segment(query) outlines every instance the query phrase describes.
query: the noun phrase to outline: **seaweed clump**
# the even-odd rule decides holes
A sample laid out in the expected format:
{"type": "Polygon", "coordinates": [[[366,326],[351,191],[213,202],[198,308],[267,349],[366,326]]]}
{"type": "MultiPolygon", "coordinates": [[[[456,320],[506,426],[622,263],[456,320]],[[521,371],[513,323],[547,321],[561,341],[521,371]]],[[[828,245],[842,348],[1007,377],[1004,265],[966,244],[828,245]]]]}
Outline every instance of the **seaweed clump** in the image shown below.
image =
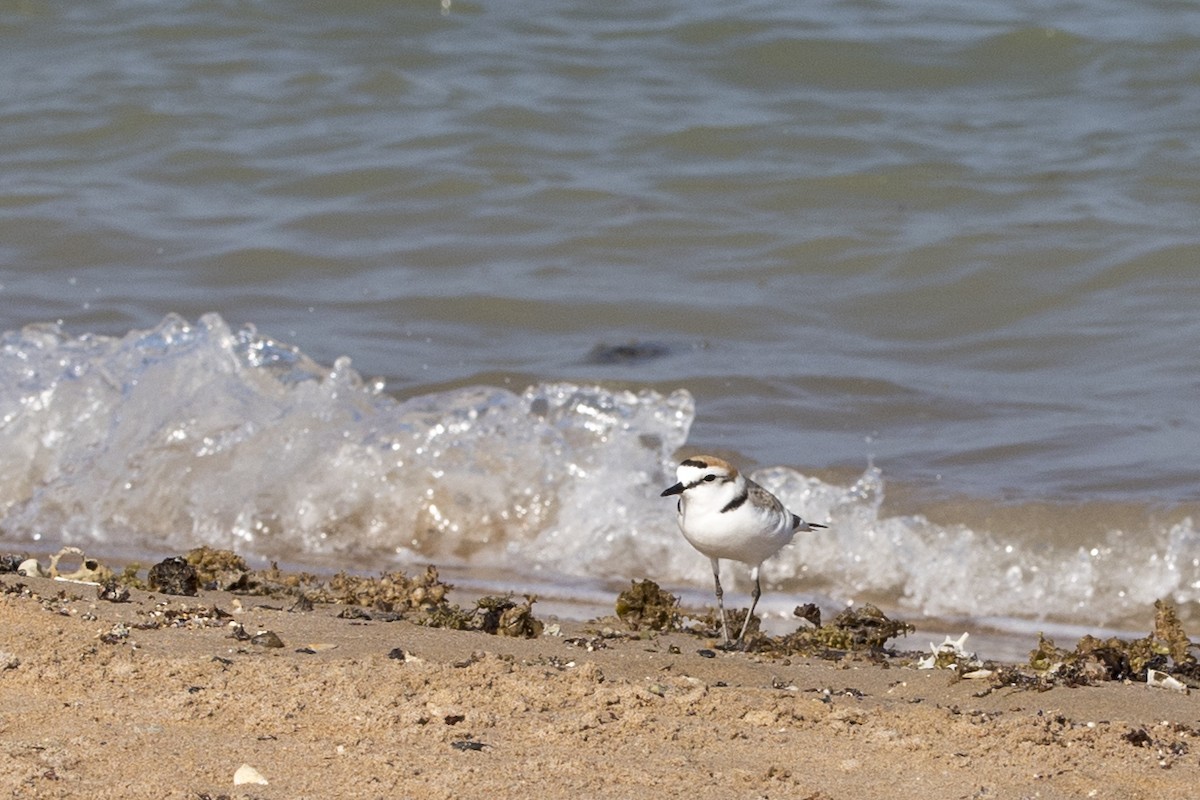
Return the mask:
{"type": "Polygon", "coordinates": [[[621,592],[617,599],[615,609],[617,616],[633,631],[644,629],[667,632],[678,630],[681,617],[679,605],[679,598],[661,589],[654,581],[648,579],[640,581],[633,581],[630,588],[621,592]]]}
{"type": "MultiPolygon", "coordinates": [[[[246,572],[244,579],[237,580],[234,585],[247,592],[296,596],[299,608],[310,608],[317,603],[349,606],[343,615],[351,618],[406,619],[422,626],[485,632],[494,635],[531,638],[540,637],[544,626],[531,612],[537,597],[527,596],[522,604],[511,597],[486,596],[478,600],[474,608],[467,610],[449,602],[447,597],[452,586],[442,581],[436,567],[429,565],[424,572],[412,577],[398,571],[386,572],[377,577],[355,576],[342,571],[327,579],[307,573],[283,573],[274,563],[269,569],[246,572]]],[[[200,563],[217,565],[217,575],[233,576],[241,570],[243,562],[222,556],[223,550],[200,553],[200,563]]]]}
{"type": "MultiPolygon", "coordinates": [[[[77,548],[66,548],[51,559],[51,576],[63,554],[76,554],[84,561],[79,571],[67,576],[99,583],[99,599],[125,603],[129,598],[128,589],[156,591],[164,594],[194,596],[202,589],[228,591],[240,594],[294,598],[293,611],[310,611],[316,603],[347,606],[344,617],[392,620],[407,618],[420,625],[484,632],[495,635],[531,638],[540,636],[545,626],[531,612],[536,598],[528,595],[523,602],[506,597],[485,596],[472,609],[464,609],[447,601],[452,586],[442,581],[434,565],[412,578],[400,571],[386,572],[376,577],[357,576],[342,572],[327,578],[304,572],[294,573],[281,571],[276,563],[262,570],[250,569],[245,559],[232,551],[202,546],[154,564],[141,579],[142,565],[129,563],[119,575],[94,559],[86,559],[77,548]]],[[[27,561],[23,556],[5,555],[0,556],[0,571],[14,569],[27,561]]],[[[37,574],[47,575],[34,561],[37,574]]]]}
{"type": "Polygon", "coordinates": [[[891,619],[873,604],[865,603],[861,606],[846,608],[837,615],[831,623],[813,628],[803,628],[783,639],[795,650],[797,645],[805,649],[816,647],[833,650],[848,651],[883,651],[888,640],[915,632],[915,627],[907,622],[891,619]]]}
{"type": "Polygon", "coordinates": [[[232,551],[202,546],[189,550],[186,554],[166,559],[150,568],[145,581],[139,579],[140,565],[130,563],[116,581],[131,588],[157,590],[172,594],[195,594],[199,589],[227,591],[243,594],[295,597],[306,607],[313,603],[322,603],[359,606],[385,612],[401,613],[434,608],[445,603],[450,586],[441,581],[435,567],[430,566],[421,574],[411,578],[402,572],[386,572],[376,577],[358,576],[342,572],[327,578],[304,572],[290,573],[280,570],[277,564],[261,570],[250,569],[244,558],[232,551]]]}
{"type": "Polygon", "coordinates": [[[4,553],[0,555],[0,573],[13,573],[17,572],[21,564],[28,559],[28,555],[13,553],[4,553]]]}
{"type": "Polygon", "coordinates": [[[356,609],[369,608],[373,613],[359,611],[348,616],[391,620],[405,618],[417,625],[455,630],[484,632],[488,634],[521,638],[538,638],[545,627],[533,614],[532,608],[537,596],[528,595],[522,603],[509,596],[485,596],[476,601],[474,608],[466,609],[447,601],[447,593],[452,587],[440,580],[437,569],[430,565],[423,574],[410,578],[399,572],[387,573],[377,578],[366,578],[340,573],[313,588],[304,589],[302,596],[308,602],[346,605],[356,609]]]}
{"type": "Polygon", "coordinates": [[[385,573],[376,578],[350,575],[342,571],[326,581],[318,581],[314,576],[302,575],[297,587],[310,602],[362,606],[380,611],[401,613],[434,608],[444,603],[449,586],[440,580],[437,569],[429,565],[424,573],[411,578],[400,572],[385,573]]]}
{"type": "Polygon", "coordinates": [[[505,597],[486,596],[477,601],[475,613],[471,616],[476,624],[471,628],[486,633],[519,638],[537,638],[542,634],[543,624],[533,616],[532,607],[536,600],[535,596],[527,595],[523,603],[515,601],[511,596],[505,597]]]}
{"type": "Polygon", "coordinates": [[[150,589],[160,591],[165,594],[188,596],[194,596],[198,594],[199,583],[196,570],[184,557],[176,556],[164,560],[151,567],[148,574],[147,581],[150,589]]]}
{"type": "MultiPolygon", "coordinates": [[[[775,638],[757,636],[750,642],[753,649],[789,655],[819,655],[825,657],[837,657],[850,653],[864,653],[872,655],[885,655],[887,641],[915,632],[915,627],[907,622],[890,618],[873,604],[865,603],[860,606],[843,609],[831,622],[821,625],[806,625],[791,634],[775,638]]],[[[802,617],[810,621],[814,616],[811,609],[802,608],[802,617]]]]}
{"type": "Polygon", "coordinates": [[[243,558],[232,551],[202,546],[193,549],[182,555],[166,559],[150,567],[145,580],[140,577],[142,566],[138,561],[127,564],[120,575],[115,576],[115,580],[124,587],[142,590],[159,590],[169,594],[195,595],[199,589],[250,592],[260,585],[255,578],[256,573],[251,570],[243,558]],[[168,591],[167,587],[180,589],[184,591],[168,591]]]}
{"type": "Polygon", "coordinates": [[[1072,651],[1059,647],[1051,640],[1040,634],[1037,646],[1030,653],[1028,664],[1037,674],[1040,681],[1048,686],[1058,684],[1070,686],[1092,685],[1104,681],[1130,681],[1145,682],[1151,671],[1184,678],[1195,684],[1200,683],[1200,664],[1190,650],[1193,646],[1182,626],[1174,607],[1162,599],[1156,601],[1154,629],[1148,636],[1129,641],[1115,637],[1103,639],[1089,635],[1082,637],[1072,651]]]}
{"type": "Polygon", "coordinates": [[[196,571],[198,582],[203,588],[229,591],[247,588],[251,578],[251,571],[245,559],[232,551],[201,546],[188,551],[184,558],[196,571]]]}
{"type": "MultiPolygon", "coordinates": [[[[822,625],[820,609],[811,604],[797,607],[793,613],[805,623],[793,633],[773,638],[760,630],[761,619],[755,615],[747,625],[743,649],[778,656],[800,655],[838,658],[848,653],[866,653],[874,655],[895,655],[884,648],[889,639],[914,633],[915,627],[907,622],[891,619],[873,604],[865,603],[860,606],[845,608],[829,623],[822,625]]],[[[688,630],[692,633],[703,636],[720,636],[721,618],[714,609],[695,619],[695,623],[688,630]]],[[[740,630],[749,609],[727,610],[726,614],[729,630],[740,630]]]]}
{"type": "Polygon", "coordinates": [[[1193,645],[1183,628],[1173,605],[1160,599],[1155,602],[1155,625],[1154,636],[1161,646],[1165,647],[1177,673],[1185,674],[1189,677],[1200,678],[1200,665],[1191,651],[1193,645]]]}
{"type": "Polygon", "coordinates": [[[517,602],[510,596],[485,596],[476,601],[475,609],[467,610],[457,605],[445,603],[430,609],[413,621],[423,626],[460,630],[479,631],[490,634],[519,638],[539,638],[544,628],[544,624],[533,616],[532,607],[536,600],[535,596],[527,595],[523,603],[517,602]]]}

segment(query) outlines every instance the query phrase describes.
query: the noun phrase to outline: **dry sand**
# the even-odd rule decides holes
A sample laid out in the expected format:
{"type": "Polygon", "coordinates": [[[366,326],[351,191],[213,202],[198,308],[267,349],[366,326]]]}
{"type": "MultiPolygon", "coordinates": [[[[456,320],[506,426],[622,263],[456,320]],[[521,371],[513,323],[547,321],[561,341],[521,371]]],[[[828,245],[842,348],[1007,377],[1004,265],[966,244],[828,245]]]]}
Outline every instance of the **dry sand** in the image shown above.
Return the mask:
{"type": "Polygon", "coordinates": [[[689,634],[601,639],[592,626],[563,623],[534,641],[339,617],[336,605],[295,613],[273,599],[204,591],[197,597],[168,597],[136,590],[124,604],[96,600],[96,588],[10,574],[0,577],[0,794],[16,798],[628,798],[971,798],[1190,798],[1200,794],[1200,697],[1129,683],[1036,691],[955,678],[951,673],[850,658],[840,661],[769,659],[747,653],[698,653],[711,643],[689,634]],[[273,648],[232,637],[234,620],[249,633],[272,630],[284,644],[273,648]],[[234,785],[235,770],[250,764],[269,783],[234,785]],[[213,621],[213,608],[232,614],[213,621]]]}

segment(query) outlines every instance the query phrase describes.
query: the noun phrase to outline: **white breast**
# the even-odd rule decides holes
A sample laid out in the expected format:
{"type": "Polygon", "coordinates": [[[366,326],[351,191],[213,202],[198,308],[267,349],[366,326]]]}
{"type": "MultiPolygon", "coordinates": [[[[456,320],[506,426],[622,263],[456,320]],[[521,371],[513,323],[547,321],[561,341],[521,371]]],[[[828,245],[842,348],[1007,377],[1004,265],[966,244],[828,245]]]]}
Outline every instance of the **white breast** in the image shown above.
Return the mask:
{"type": "Polygon", "coordinates": [[[733,511],[723,513],[718,509],[699,507],[685,499],[680,508],[679,524],[684,537],[694,548],[710,558],[730,559],[756,566],[790,542],[793,536],[790,512],[757,507],[748,502],[733,511]]]}

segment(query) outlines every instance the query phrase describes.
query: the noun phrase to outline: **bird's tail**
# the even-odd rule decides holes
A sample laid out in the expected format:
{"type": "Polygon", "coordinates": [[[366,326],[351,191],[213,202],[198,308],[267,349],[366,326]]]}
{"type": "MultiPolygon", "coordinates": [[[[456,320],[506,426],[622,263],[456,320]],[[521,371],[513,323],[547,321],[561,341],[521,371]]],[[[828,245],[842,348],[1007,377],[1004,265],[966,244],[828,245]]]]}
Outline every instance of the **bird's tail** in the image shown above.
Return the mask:
{"type": "Polygon", "coordinates": [[[820,524],[807,522],[797,515],[793,514],[793,532],[804,532],[827,528],[828,526],[820,524]]]}

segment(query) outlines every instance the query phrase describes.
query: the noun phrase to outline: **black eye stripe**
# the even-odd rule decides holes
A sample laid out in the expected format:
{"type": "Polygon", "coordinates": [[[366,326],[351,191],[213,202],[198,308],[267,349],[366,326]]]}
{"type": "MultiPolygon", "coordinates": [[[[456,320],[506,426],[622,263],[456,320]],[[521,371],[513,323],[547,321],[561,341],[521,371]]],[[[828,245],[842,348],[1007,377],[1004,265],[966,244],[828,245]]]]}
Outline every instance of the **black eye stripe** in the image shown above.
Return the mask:
{"type": "Polygon", "coordinates": [[[709,473],[684,486],[684,491],[695,487],[704,482],[710,482],[715,480],[719,480],[723,482],[731,482],[733,479],[729,477],[724,477],[709,473]]]}

